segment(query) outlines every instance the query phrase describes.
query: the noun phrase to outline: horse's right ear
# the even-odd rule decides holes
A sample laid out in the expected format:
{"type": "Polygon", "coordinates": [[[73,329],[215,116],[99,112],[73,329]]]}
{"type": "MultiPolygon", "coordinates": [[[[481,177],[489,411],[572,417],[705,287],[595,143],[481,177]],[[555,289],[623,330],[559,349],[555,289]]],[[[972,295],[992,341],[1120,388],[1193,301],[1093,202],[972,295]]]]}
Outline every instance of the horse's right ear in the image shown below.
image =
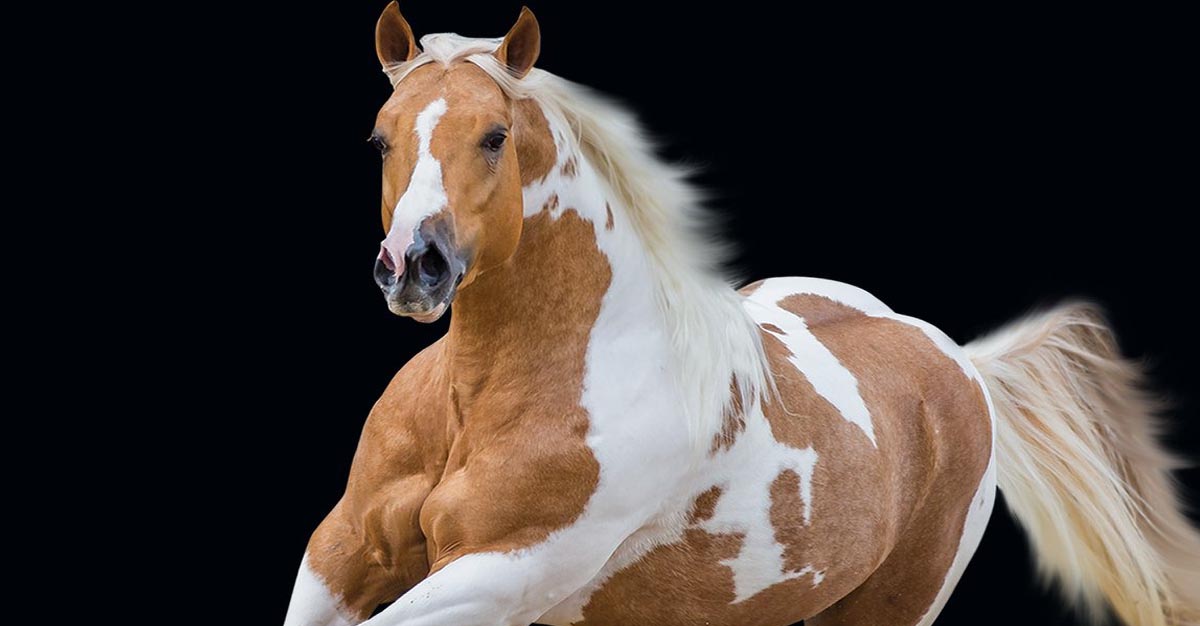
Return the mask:
{"type": "Polygon", "coordinates": [[[410,60],[417,55],[416,41],[411,28],[400,12],[396,0],[392,0],[383,11],[377,23],[375,38],[377,55],[382,66],[386,69],[392,65],[410,60]]]}

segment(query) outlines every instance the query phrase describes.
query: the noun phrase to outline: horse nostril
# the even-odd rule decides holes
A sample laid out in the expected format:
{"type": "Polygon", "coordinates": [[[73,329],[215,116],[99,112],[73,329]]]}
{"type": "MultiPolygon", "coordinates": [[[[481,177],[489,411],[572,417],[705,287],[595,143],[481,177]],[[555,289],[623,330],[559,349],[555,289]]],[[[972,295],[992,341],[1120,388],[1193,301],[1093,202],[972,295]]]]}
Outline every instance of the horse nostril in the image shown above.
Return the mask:
{"type": "Polygon", "coordinates": [[[377,258],[374,267],[374,277],[377,284],[383,289],[388,289],[395,284],[396,278],[393,269],[385,262],[383,258],[377,258]]]}
{"type": "Polygon", "coordinates": [[[394,273],[396,268],[394,260],[392,258],[391,254],[386,247],[381,245],[379,260],[381,260],[388,270],[392,271],[394,273]]]}
{"type": "Polygon", "coordinates": [[[448,263],[436,246],[432,246],[418,259],[418,275],[423,285],[428,288],[435,287],[443,281],[448,274],[448,263]]]}

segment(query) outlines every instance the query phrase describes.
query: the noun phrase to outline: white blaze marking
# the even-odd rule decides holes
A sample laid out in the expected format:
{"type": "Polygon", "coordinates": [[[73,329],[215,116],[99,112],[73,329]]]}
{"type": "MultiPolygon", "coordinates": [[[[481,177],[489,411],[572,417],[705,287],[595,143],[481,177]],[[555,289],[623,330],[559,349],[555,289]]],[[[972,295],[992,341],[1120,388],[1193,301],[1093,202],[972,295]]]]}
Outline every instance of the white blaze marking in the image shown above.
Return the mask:
{"type": "Polygon", "coordinates": [[[439,98],[426,106],[417,116],[414,127],[418,140],[417,160],[407,188],[398,201],[393,212],[392,223],[388,234],[382,243],[396,264],[396,275],[404,271],[404,254],[414,239],[416,230],[424,219],[442,210],[449,202],[445,191],[440,162],[431,154],[431,143],[433,132],[448,106],[444,98],[439,98]]]}
{"type": "Polygon", "coordinates": [[[356,623],[344,615],[338,601],[328,589],[325,584],[310,567],[307,551],[302,561],[296,580],[285,620],[284,626],[349,626],[356,623]]]}
{"type": "Polygon", "coordinates": [[[791,351],[789,362],[806,377],[816,392],[832,404],[846,420],[859,427],[867,436],[873,446],[877,446],[870,414],[859,392],[856,378],[837,358],[833,353],[810,332],[803,318],[781,308],[776,304],[781,300],[797,293],[794,286],[787,280],[770,279],[766,281],[745,301],[747,309],[756,322],[773,324],[783,330],[783,334],[771,332],[791,351]]]}

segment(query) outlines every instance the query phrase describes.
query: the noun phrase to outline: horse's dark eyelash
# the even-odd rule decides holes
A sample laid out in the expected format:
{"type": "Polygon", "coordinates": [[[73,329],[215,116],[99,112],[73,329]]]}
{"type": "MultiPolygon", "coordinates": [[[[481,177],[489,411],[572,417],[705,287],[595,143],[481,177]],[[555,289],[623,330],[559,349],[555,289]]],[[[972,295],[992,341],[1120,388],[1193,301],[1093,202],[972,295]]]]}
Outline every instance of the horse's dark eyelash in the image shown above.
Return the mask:
{"type": "Polygon", "coordinates": [[[390,148],[387,142],[380,136],[376,134],[372,134],[367,141],[381,153],[381,155],[386,155],[390,148]]]}

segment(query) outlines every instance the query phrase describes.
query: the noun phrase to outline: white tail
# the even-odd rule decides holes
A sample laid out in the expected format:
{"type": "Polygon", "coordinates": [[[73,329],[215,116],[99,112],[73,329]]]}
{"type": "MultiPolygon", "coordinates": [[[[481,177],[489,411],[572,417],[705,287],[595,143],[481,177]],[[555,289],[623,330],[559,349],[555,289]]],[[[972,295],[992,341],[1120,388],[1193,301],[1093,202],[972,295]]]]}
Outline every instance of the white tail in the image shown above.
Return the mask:
{"type": "Polygon", "coordinates": [[[1200,625],[1200,537],[1182,512],[1170,471],[1180,464],[1157,443],[1157,403],[1147,395],[1141,366],[1120,356],[1112,333],[1096,306],[1085,303],[1070,303],[1018,321],[965,347],[984,378],[996,410],[998,479],[1011,511],[1029,534],[1043,575],[1059,579],[1069,597],[1080,600],[1093,617],[1103,616],[1104,599],[1122,621],[1131,626],[1200,625]]]}

